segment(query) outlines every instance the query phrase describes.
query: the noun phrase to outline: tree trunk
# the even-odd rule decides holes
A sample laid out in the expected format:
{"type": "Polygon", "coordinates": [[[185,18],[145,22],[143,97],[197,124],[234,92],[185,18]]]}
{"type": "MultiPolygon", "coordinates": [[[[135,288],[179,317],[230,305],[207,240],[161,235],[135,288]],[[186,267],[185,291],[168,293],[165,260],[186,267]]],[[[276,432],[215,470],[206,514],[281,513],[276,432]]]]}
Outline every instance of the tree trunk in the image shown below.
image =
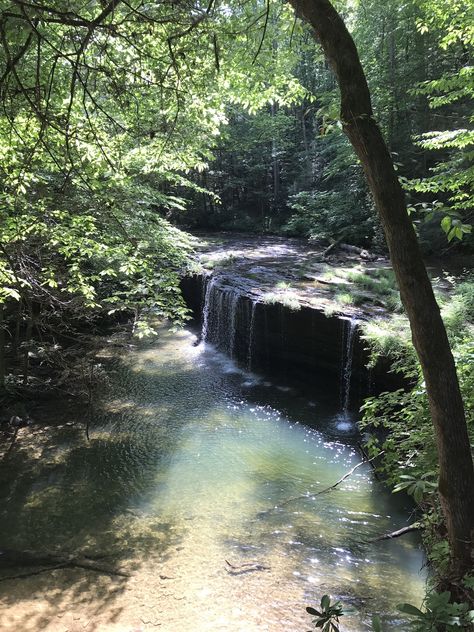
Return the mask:
{"type": "MultiPolygon", "coordinates": [[[[278,156],[277,142],[275,133],[273,130],[272,137],[272,146],[271,150],[272,162],[272,171],[273,193],[273,214],[275,215],[279,212],[280,196],[280,170],[278,156]]],[[[272,119],[277,115],[277,106],[272,101],[271,106],[271,115],[272,119]]]]}
{"type": "Polygon", "coordinates": [[[29,371],[29,356],[31,348],[31,340],[33,329],[34,323],[34,319],[33,310],[30,302],[28,302],[28,310],[26,318],[27,320],[24,342],[23,343],[24,346],[23,351],[23,385],[27,385],[28,381],[29,371]]]}
{"type": "Polygon", "coordinates": [[[303,103],[303,106],[301,110],[301,122],[303,142],[305,157],[306,172],[305,179],[305,185],[310,186],[312,178],[312,162],[309,142],[308,141],[308,137],[306,125],[306,119],[308,111],[306,103],[303,103]]]}
{"type": "Polygon", "coordinates": [[[472,569],[472,549],[474,530],[474,471],[463,405],[454,362],[446,332],[422,258],[414,229],[407,213],[404,194],[394,170],[390,155],[380,130],[373,117],[369,90],[353,39],[329,0],[290,0],[298,15],[310,23],[338,80],[341,94],[341,116],[343,127],[362,164],[381,219],[403,303],[411,324],[412,338],[424,375],[432,420],[436,435],[439,463],[439,493],[449,536],[452,558],[451,574],[454,581],[472,569]]]}
{"type": "Polygon", "coordinates": [[[4,304],[0,304],[0,392],[4,390],[5,386],[6,366],[5,343],[5,326],[4,319],[4,304]]]}

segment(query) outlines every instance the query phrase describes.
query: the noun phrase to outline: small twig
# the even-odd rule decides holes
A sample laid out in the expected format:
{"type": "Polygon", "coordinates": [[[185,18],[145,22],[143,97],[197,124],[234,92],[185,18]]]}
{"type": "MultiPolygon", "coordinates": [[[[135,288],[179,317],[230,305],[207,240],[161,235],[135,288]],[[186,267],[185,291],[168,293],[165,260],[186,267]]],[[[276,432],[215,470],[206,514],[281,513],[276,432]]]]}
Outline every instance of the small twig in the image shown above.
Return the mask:
{"type": "Polygon", "coordinates": [[[62,563],[56,565],[43,568],[32,571],[6,576],[0,577],[0,582],[10,580],[20,579],[38,575],[46,572],[66,567],[67,565],[66,563],[62,563]]]}
{"type": "Polygon", "coordinates": [[[411,532],[417,531],[421,529],[421,526],[416,522],[408,526],[392,532],[379,536],[376,538],[369,540],[370,543],[392,539],[397,538],[411,532]]]}
{"type": "Polygon", "coordinates": [[[252,65],[254,65],[261,51],[264,42],[268,24],[270,12],[270,4],[269,0],[267,0],[266,5],[265,20],[264,24],[263,31],[260,43],[252,61],[252,65]]]}
{"type": "Polygon", "coordinates": [[[306,494],[293,497],[286,500],[281,503],[277,506],[268,511],[271,511],[277,508],[282,507],[292,502],[297,500],[308,499],[314,500],[318,496],[328,492],[335,488],[352,475],[357,469],[363,465],[372,461],[383,453],[383,451],[377,455],[368,460],[364,460],[356,465],[336,482],[332,485],[313,494],[306,494]]]}

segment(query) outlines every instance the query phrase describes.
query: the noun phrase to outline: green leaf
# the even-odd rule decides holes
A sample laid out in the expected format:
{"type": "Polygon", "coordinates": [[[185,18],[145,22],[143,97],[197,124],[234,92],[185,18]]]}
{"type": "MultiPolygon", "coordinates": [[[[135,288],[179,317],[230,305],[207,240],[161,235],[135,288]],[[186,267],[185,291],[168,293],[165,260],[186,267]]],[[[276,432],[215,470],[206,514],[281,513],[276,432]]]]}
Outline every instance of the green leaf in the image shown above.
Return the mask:
{"type": "Polygon", "coordinates": [[[442,219],[441,223],[441,227],[446,234],[448,234],[449,230],[451,229],[451,225],[452,221],[450,216],[446,216],[442,219]]]}
{"type": "Polygon", "coordinates": [[[424,617],[424,613],[416,607],[411,604],[405,603],[397,605],[397,609],[402,613],[417,617],[424,617]]]}
{"type": "Polygon", "coordinates": [[[2,288],[4,293],[10,297],[15,299],[15,300],[19,301],[21,300],[21,296],[19,292],[15,289],[10,287],[6,287],[2,288]]]}
{"type": "Polygon", "coordinates": [[[326,594],[321,598],[321,608],[323,611],[323,612],[327,611],[330,605],[330,596],[326,594]]]}
{"type": "Polygon", "coordinates": [[[306,607],[306,612],[311,615],[314,616],[321,616],[321,613],[319,612],[314,608],[310,606],[306,607]]]}

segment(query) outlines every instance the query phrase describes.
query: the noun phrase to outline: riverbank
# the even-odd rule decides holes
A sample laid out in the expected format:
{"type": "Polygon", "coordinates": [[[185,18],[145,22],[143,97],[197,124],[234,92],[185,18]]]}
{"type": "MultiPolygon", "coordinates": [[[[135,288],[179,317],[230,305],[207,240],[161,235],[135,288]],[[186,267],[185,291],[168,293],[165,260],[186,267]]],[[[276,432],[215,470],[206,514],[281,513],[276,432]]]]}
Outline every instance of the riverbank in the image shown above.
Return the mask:
{"type": "MultiPolygon", "coordinates": [[[[308,307],[316,309],[329,315],[336,314],[364,321],[388,317],[394,312],[401,313],[402,308],[390,262],[386,255],[375,253],[342,243],[330,247],[304,239],[273,236],[269,235],[262,236],[234,233],[196,233],[198,262],[207,273],[213,272],[233,277],[235,285],[244,291],[255,300],[267,304],[280,303],[294,309],[308,307]]],[[[435,290],[441,299],[449,295],[455,283],[469,272],[472,267],[472,257],[456,257],[443,260],[427,260],[426,264],[435,290]]]]}

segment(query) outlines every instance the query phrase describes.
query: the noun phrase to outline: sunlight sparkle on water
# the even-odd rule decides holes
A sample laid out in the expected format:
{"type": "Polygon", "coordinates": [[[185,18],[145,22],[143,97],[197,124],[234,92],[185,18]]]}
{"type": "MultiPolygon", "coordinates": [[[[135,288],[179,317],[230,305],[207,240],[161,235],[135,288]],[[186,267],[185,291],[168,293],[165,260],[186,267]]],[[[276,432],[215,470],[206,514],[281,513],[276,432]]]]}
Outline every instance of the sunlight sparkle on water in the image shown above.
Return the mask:
{"type": "MultiPolygon", "coordinates": [[[[372,483],[370,466],[360,468],[357,474],[334,491],[318,496],[317,492],[332,485],[360,460],[352,445],[330,439],[324,430],[331,425],[335,413],[316,407],[311,412],[316,428],[309,428],[267,401],[252,401],[251,388],[258,380],[232,367],[210,344],[193,346],[194,336],[163,333],[157,343],[140,348],[122,358],[110,381],[113,395],[92,421],[90,443],[71,427],[69,435],[52,435],[52,444],[37,466],[35,489],[24,472],[11,470],[15,485],[4,490],[10,497],[10,513],[1,520],[2,540],[9,547],[106,551],[133,573],[117,593],[113,583],[105,580],[103,596],[85,578],[79,589],[72,575],[64,576],[60,602],[44,602],[43,595],[54,589],[54,574],[29,579],[27,594],[4,610],[14,624],[1,627],[8,632],[36,632],[40,621],[52,621],[43,630],[59,632],[58,612],[81,609],[77,590],[96,613],[97,622],[107,631],[114,625],[132,628],[140,620],[151,621],[168,632],[182,632],[183,621],[191,621],[194,632],[226,631],[239,632],[296,632],[308,628],[305,606],[320,598],[322,590],[345,600],[360,599],[360,614],[347,619],[347,631],[360,631],[365,595],[388,612],[400,601],[414,601],[423,594],[422,557],[413,540],[381,546],[363,545],[364,555],[360,556],[361,542],[399,526],[407,517],[394,506],[391,496],[372,483]]],[[[267,387],[268,393],[291,411],[293,392],[267,387]]],[[[18,581],[18,595],[26,586],[18,581]]]]}

